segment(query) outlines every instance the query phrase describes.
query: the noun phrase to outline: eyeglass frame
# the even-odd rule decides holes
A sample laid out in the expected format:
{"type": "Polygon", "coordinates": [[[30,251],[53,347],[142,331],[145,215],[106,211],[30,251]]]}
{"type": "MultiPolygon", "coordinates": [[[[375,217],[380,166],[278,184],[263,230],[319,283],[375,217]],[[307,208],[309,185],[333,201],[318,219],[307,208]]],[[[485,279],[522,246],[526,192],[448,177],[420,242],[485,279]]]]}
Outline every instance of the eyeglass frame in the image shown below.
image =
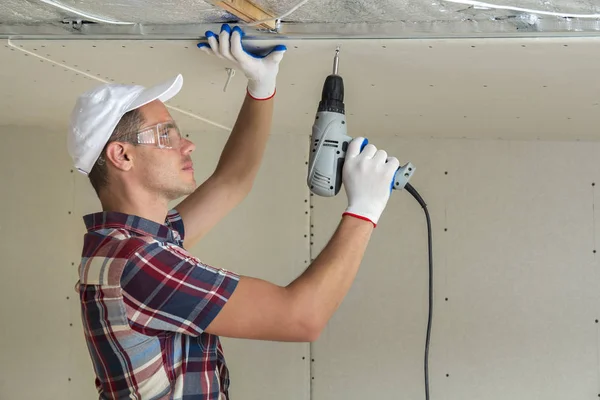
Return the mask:
{"type": "Polygon", "coordinates": [[[182,137],[181,132],[178,126],[175,121],[171,120],[172,121],[161,122],[151,126],[142,129],[134,133],[136,141],[136,144],[147,145],[153,145],[161,149],[170,149],[179,148],[180,145],[176,146],[170,145],[171,139],[170,134],[166,139],[161,141],[161,135],[160,130],[163,126],[167,127],[169,135],[171,130],[171,129],[175,129],[179,142],[181,141],[182,137]],[[152,140],[144,141],[142,135],[149,133],[152,132],[152,140]]]}
{"type": "MultiPolygon", "coordinates": [[[[113,140],[114,142],[132,140],[128,143],[139,145],[143,145],[154,146],[160,149],[171,149],[178,148],[181,146],[172,146],[161,143],[161,137],[159,131],[161,126],[168,126],[170,133],[170,129],[174,128],[178,135],[180,142],[183,138],[180,130],[174,119],[169,121],[161,122],[134,132],[129,132],[113,140]],[[143,142],[140,135],[148,133],[148,132],[152,132],[152,141],[143,142]]],[[[101,154],[98,158],[98,163],[102,164],[106,161],[101,154]]],[[[170,137],[166,139],[170,142],[170,137]]]]}

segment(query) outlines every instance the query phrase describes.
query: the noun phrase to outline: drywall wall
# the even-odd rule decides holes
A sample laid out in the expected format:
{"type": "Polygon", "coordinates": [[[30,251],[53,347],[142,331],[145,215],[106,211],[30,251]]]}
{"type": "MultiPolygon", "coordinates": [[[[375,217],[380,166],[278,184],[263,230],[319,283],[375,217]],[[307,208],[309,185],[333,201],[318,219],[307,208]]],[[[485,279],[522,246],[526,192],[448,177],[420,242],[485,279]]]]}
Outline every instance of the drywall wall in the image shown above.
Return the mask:
{"type": "MultiPolygon", "coordinates": [[[[435,304],[430,364],[431,399],[573,399],[597,397],[600,392],[598,277],[596,205],[600,180],[596,103],[594,40],[520,40],[488,41],[355,41],[344,43],[343,71],[347,89],[348,123],[353,135],[364,134],[375,144],[418,168],[412,182],[429,204],[433,227],[435,304]]],[[[94,398],[93,373],[81,331],[77,298],[73,289],[83,230],[82,214],[98,210],[98,203],[86,179],[72,170],[66,150],[64,127],[76,94],[104,80],[149,84],[182,71],[187,82],[171,109],[186,134],[198,144],[193,156],[199,180],[209,175],[236,117],[243,94],[243,79],[237,74],[225,93],[222,89],[226,75],[220,62],[201,56],[189,42],[63,41],[7,42],[0,50],[1,106],[0,181],[4,189],[0,210],[0,264],[5,277],[0,283],[0,342],[0,398],[73,399],[94,398]]],[[[317,342],[308,345],[223,339],[232,377],[232,393],[235,398],[336,399],[374,397],[423,398],[423,356],[427,311],[427,246],[424,213],[406,192],[394,192],[350,293],[317,342]]],[[[243,204],[191,251],[207,262],[284,284],[298,275],[327,242],[345,205],[345,193],[329,200],[310,196],[305,183],[309,132],[324,76],[329,73],[332,42],[292,41],[281,75],[273,133],[254,190],[243,204]]]]}
{"type": "MultiPolygon", "coordinates": [[[[87,179],[72,169],[65,145],[65,133],[27,130],[17,127],[2,127],[0,134],[5,139],[0,149],[0,180],[3,186],[0,232],[0,262],[5,278],[0,281],[0,306],[2,321],[0,348],[0,398],[72,399],[93,398],[95,392],[93,371],[83,338],[78,297],[74,290],[84,231],[82,215],[99,210],[99,203],[87,179]]],[[[284,284],[299,275],[306,266],[309,255],[306,191],[305,186],[291,183],[305,179],[305,140],[298,136],[280,136],[270,139],[262,172],[251,195],[192,251],[207,263],[284,284]],[[281,174],[267,171],[286,171],[281,174]]],[[[252,342],[224,338],[223,343],[231,370],[234,396],[249,399],[275,398],[306,399],[309,395],[309,344],[252,342]]],[[[202,132],[188,137],[199,145],[193,155],[198,181],[206,178],[216,163],[227,136],[220,133],[202,132]]]]}
{"type": "MultiPolygon", "coordinates": [[[[370,141],[418,166],[413,183],[428,203],[433,225],[435,303],[430,364],[431,399],[586,398],[597,396],[599,382],[598,347],[598,261],[595,253],[598,228],[594,207],[600,198],[594,182],[600,182],[600,143],[408,139],[372,137],[370,141]]],[[[5,274],[0,291],[3,323],[0,398],[94,398],[93,375],[81,331],[77,298],[73,289],[83,230],[81,214],[97,210],[97,202],[86,178],[72,172],[60,132],[32,131],[6,126],[1,132],[4,142],[0,155],[3,187],[1,265],[5,274]]],[[[427,317],[427,246],[424,212],[406,192],[394,192],[371,243],[355,284],[319,340],[311,345],[223,339],[232,375],[232,394],[240,398],[357,399],[369,396],[423,398],[423,350],[427,317]]],[[[345,207],[345,194],[327,199],[309,196],[304,184],[306,153],[302,136],[272,136],[255,188],[247,200],[192,251],[209,263],[283,284],[297,276],[326,243],[345,207]]],[[[190,139],[203,144],[194,155],[199,180],[208,175],[226,136],[205,132],[190,139]]]]}
{"type": "MultiPolygon", "coordinates": [[[[600,282],[597,253],[598,222],[597,217],[600,148],[597,144],[577,143],[450,140],[408,140],[374,137],[372,141],[418,166],[413,183],[428,204],[432,220],[434,256],[434,310],[430,357],[431,399],[584,399],[598,396],[598,289],[600,282]]],[[[407,192],[394,192],[369,248],[354,286],[320,340],[313,345],[313,399],[411,398],[424,399],[423,362],[427,316],[428,276],[426,226],[423,211],[407,192]]],[[[313,197],[315,229],[313,252],[320,251],[337,222],[344,198],[328,199],[313,197]]]]}

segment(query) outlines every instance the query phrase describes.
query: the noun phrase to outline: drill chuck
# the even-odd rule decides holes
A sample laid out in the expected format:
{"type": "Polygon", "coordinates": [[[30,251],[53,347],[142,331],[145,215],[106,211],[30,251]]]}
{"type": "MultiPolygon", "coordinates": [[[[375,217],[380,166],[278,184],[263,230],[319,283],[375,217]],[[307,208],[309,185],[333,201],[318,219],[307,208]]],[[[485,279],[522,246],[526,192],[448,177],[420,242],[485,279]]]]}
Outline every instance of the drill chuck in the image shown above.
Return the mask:
{"type": "Polygon", "coordinates": [[[322,97],[318,108],[318,112],[337,112],[335,113],[345,114],[344,95],[344,85],[342,77],[336,74],[332,74],[327,77],[323,86],[322,97]]]}
{"type": "Polygon", "coordinates": [[[323,85],[321,101],[319,102],[318,112],[333,112],[341,114],[345,114],[344,97],[344,86],[342,77],[338,74],[339,64],[339,47],[338,47],[334,56],[333,69],[333,73],[327,77],[323,85]]]}

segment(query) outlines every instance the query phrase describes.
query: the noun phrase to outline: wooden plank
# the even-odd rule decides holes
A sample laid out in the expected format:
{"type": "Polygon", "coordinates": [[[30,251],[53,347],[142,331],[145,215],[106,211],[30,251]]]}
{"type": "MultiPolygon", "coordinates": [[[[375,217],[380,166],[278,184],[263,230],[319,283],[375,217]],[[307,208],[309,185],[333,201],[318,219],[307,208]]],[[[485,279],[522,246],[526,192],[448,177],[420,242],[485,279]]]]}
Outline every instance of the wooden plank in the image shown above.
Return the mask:
{"type": "MultiPolygon", "coordinates": [[[[236,16],[245,22],[255,22],[274,18],[275,16],[248,0],[224,0],[222,1],[215,1],[213,4],[236,16]]],[[[257,27],[270,29],[274,29],[276,25],[276,21],[272,20],[271,21],[260,23],[257,27]]]]}

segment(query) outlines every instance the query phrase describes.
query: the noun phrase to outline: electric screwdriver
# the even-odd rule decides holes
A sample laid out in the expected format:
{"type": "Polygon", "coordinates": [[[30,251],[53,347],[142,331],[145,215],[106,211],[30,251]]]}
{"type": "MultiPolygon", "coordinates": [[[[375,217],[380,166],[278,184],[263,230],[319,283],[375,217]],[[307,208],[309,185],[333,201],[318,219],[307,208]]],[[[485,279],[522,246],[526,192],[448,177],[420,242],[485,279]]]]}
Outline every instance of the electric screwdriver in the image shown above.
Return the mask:
{"type": "MultiPolygon", "coordinates": [[[[337,195],[341,187],[343,166],[348,145],[354,139],[347,135],[347,127],[345,115],[344,94],[344,85],[342,77],[338,74],[339,60],[339,46],[334,57],[333,73],[326,78],[322,91],[321,99],[312,129],[310,145],[307,183],[312,193],[320,196],[331,197],[337,195]]],[[[426,218],[428,235],[429,277],[429,311],[425,344],[424,370],[425,374],[425,399],[429,400],[429,347],[431,335],[433,303],[433,258],[431,222],[426,203],[417,191],[409,182],[415,170],[414,166],[409,162],[397,170],[395,175],[390,184],[390,190],[395,189],[400,190],[404,188],[414,197],[424,210],[426,218]]],[[[367,143],[367,139],[361,146],[361,152],[367,143]]]]}
{"type": "MultiPolygon", "coordinates": [[[[343,166],[348,144],[354,139],[347,135],[347,129],[344,100],[344,85],[342,77],[338,74],[339,64],[339,46],[334,54],[333,73],[327,77],[323,85],[322,94],[312,129],[307,182],[311,192],[320,196],[331,197],[337,195],[341,187],[343,166]]],[[[398,169],[390,185],[390,189],[400,190],[405,187],[415,171],[415,167],[409,162],[398,169]]],[[[366,146],[368,139],[361,146],[361,151],[366,146]]]]}

